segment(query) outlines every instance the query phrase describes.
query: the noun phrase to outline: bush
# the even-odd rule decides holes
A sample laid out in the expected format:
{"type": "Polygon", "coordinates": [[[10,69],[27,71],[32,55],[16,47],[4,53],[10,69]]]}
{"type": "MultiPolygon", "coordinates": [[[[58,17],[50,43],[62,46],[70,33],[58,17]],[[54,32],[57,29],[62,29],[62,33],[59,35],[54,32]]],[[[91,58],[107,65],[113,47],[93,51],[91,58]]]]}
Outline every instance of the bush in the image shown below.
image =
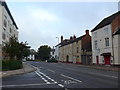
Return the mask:
{"type": "Polygon", "coordinates": [[[3,61],[2,62],[2,71],[13,70],[19,69],[23,68],[22,63],[22,61],[12,60],[5,60],[3,61]]]}

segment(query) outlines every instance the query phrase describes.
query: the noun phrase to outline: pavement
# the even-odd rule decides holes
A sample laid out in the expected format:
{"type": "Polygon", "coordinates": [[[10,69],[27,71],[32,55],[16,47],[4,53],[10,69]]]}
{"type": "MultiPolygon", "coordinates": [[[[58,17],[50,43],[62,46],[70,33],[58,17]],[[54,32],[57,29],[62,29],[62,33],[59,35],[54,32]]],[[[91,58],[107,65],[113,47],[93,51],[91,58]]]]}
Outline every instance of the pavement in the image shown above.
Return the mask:
{"type": "MultiPolygon", "coordinates": [[[[0,72],[0,78],[12,75],[14,75],[26,73],[32,72],[36,70],[36,68],[35,68],[30,64],[26,62],[23,62],[23,69],[14,70],[8,71],[4,71],[0,72]]],[[[79,64],[67,63],[63,63],[59,62],[59,64],[63,64],[72,65],[70,64],[77,66],[89,68],[91,68],[103,70],[116,71],[116,72],[120,71],[120,65],[119,67],[117,66],[108,66],[94,65],[83,65],[79,64]]]]}
{"type": "Polygon", "coordinates": [[[21,69],[8,71],[0,71],[0,78],[8,76],[20,74],[32,72],[36,70],[33,66],[26,62],[23,62],[23,68],[21,69]]]}

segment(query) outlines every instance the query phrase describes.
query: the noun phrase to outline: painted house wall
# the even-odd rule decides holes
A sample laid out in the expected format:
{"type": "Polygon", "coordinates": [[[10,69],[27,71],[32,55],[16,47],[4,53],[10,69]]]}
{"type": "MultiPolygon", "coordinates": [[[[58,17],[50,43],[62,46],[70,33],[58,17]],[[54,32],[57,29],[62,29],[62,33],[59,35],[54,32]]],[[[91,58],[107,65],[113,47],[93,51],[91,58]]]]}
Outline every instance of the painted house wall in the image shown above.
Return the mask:
{"type": "Polygon", "coordinates": [[[71,45],[73,45],[73,57],[74,63],[81,63],[81,40],[77,41],[79,42],[75,42],[71,45]],[[78,47],[78,51],[77,53],[77,49],[78,47]]]}
{"type": "MultiPolygon", "coordinates": [[[[99,60],[99,64],[104,64],[104,57],[100,55],[103,53],[110,52],[113,57],[112,44],[112,36],[111,29],[111,25],[110,24],[108,25],[103,27],[93,32],[92,33],[92,44],[93,58],[93,63],[97,64],[95,63],[97,63],[96,60],[96,56],[100,57],[98,58],[99,60]],[[106,47],[105,44],[105,38],[108,37],[109,39],[109,47],[106,47]],[[97,39],[98,45],[97,49],[95,49],[95,42],[97,39]],[[108,32],[105,32],[105,28],[108,28],[108,32]]],[[[111,60],[113,61],[113,59],[111,56],[111,60]]],[[[111,63],[112,65],[112,61],[111,63]]]]}
{"type": "Polygon", "coordinates": [[[120,35],[114,35],[113,39],[114,49],[114,63],[116,64],[120,64],[119,59],[120,51],[119,47],[120,48],[119,44],[120,46],[120,35]]]}
{"type": "MultiPolygon", "coordinates": [[[[0,23],[0,60],[2,60],[2,23],[0,23]]],[[[0,2],[0,22],[2,22],[2,7],[0,2]]]]}
{"type": "Polygon", "coordinates": [[[2,46],[7,42],[9,42],[10,37],[15,36],[18,40],[18,33],[17,29],[13,23],[13,22],[7,11],[5,7],[1,5],[1,1],[0,4],[0,60],[4,59],[3,58],[2,51],[2,46]],[[4,20],[6,20],[7,24],[6,28],[4,25],[4,20]],[[3,32],[5,35],[5,39],[1,38],[3,37],[3,32]],[[12,31],[11,33],[10,31],[10,27],[12,31]]]}
{"type": "Polygon", "coordinates": [[[66,62],[77,63],[81,63],[81,40],[77,41],[79,42],[75,42],[64,46],[60,47],[60,61],[66,62]],[[67,61],[67,56],[69,56],[69,61],[67,61]],[[77,53],[77,46],[79,49],[77,53]],[[79,56],[78,58],[76,57],[79,56]]]}
{"type": "Polygon", "coordinates": [[[58,46],[55,46],[55,56],[54,56],[57,61],[59,61],[59,49],[60,45],[56,45],[58,46]]]}

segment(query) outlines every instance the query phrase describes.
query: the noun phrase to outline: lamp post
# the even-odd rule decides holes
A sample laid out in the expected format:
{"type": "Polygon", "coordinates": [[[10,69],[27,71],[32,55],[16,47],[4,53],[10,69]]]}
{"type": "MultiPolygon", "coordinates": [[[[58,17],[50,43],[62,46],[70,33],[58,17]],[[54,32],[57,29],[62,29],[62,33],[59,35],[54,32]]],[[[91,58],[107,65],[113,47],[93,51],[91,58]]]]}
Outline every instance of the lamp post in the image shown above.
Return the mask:
{"type": "Polygon", "coordinates": [[[58,39],[58,44],[59,42],[59,37],[55,37],[58,39]]]}

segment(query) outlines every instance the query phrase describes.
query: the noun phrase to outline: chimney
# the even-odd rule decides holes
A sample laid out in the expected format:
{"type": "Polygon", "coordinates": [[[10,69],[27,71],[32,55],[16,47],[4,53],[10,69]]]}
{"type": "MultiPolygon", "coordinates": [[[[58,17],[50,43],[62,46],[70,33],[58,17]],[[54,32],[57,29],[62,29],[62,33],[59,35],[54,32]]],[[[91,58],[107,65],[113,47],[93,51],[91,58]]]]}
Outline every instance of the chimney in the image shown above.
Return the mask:
{"type": "Polygon", "coordinates": [[[84,31],[86,32],[86,35],[89,35],[89,30],[84,31]]]}
{"type": "Polygon", "coordinates": [[[61,42],[63,42],[63,36],[61,36],[61,42]]]}
{"type": "Polygon", "coordinates": [[[74,38],[71,36],[70,39],[71,40],[74,38]]]}
{"type": "Polygon", "coordinates": [[[74,35],[73,37],[75,41],[76,37],[76,36],[74,35]]]}

